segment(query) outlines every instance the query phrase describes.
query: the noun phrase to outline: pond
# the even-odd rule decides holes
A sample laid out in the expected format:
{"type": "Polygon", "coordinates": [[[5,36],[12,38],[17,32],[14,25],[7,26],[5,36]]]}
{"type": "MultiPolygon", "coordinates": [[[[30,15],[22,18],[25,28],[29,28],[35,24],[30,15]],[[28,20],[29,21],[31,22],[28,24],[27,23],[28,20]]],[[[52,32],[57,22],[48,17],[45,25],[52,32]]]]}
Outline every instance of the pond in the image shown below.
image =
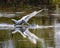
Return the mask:
{"type": "MultiPolygon", "coordinates": [[[[26,15],[34,11],[29,12],[29,13],[27,11],[24,11],[26,13],[18,14],[19,15],[15,14],[16,16],[13,15],[13,17],[9,15],[10,17],[6,17],[6,14],[5,17],[4,16],[0,17],[0,48],[59,48],[60,46],[57,46],[58,43],[60,43],[60,39],[59,38],[60,36],[58,36],[56,34],[60,34],[60,30],[59,29],[60,29],[60,27],[59,27],[60,25],[57,25],[60,24],[60,23],[53,24],[55,23],[55,19],[52,20],[49,20],[49,16],[44,14],[43,16],[40,16],[40,14],[38,16],[37,15],[36,16],[31,18],[28,22],[29,24],[36,24],[40,26],[37,29],[28,29],[29,32],[24,33],[27,35],[27,38],[25,38],[19,32],[17,32],[15,34],[12,34],[13,31],[14,31],[15,28],[14,28],[15,23],[12,21],[12,19],[16,19],[17,20],[21,19],[24,15],[26,15]],[[59,40],[57,40],[57,36],[59,40]],[[37,43],[36,40],[38,38],[37,43]],[[58,31],[59,33],[57,33],[58,31]],[[30,36],[32,37],[30,38],[30,36]],[[36,44],[33,44],[36,43],[36,44]],[[56,43],[57,42],[57,44],[56,43]],[[59,30],[59,31],[58,30],[59,30]],[[27,34],[28,34],[28,35],[27,34]],[[56,37],[56,38],[55,37],[56,37]]],[[[34,27],[35,28],[35,26],[34,27]]]]}

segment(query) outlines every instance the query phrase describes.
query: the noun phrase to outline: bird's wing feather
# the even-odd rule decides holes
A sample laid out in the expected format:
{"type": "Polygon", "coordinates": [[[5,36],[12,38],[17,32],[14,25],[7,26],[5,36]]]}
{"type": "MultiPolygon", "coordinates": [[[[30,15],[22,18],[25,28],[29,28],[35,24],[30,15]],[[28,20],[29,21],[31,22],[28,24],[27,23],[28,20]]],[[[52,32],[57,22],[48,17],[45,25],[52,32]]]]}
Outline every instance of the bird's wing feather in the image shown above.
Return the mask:
{"type": "Polygon", "coordinates": [[[36,40],[39,38],[28,30],[27,29],[24,33],[32,43],[36,44],[36,40]]]}
{"type": "MultiPolygon", "coordinates": [[[[27,15],[21,18],[21,20],[25,20],[23,21],[28,22],[29,19],[33,17],[37,14],[43,10],[38,10],[40,11],[34,11],[34,12],[27,15]]],[[[18,21],[20,21],[19,19],[18,21]]]]}

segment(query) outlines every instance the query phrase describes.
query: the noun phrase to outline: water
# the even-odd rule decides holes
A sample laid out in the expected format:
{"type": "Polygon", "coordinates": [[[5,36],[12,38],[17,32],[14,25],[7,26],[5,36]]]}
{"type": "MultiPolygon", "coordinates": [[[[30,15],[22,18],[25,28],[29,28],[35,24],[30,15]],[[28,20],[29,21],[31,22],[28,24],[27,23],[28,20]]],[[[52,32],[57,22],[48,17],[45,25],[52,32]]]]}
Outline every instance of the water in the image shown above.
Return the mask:
{"type": "MultiPolygon", "coordinates": [[[[55,39],[55,41],[54,39],[55,43],[55,48],[59,47],[58,48],[60,47],[59,43],[60,45],[60,38],[59,40],[60,36],[60,24],[58,22],[57,24],[55,19],[55,24],[55,25],[48,26],[44,26],[34,25],[29,28],[34,29],[39,29],[37,28],[41,29],[45,28],[54,27],[55,33],[55,37],[54,35],[55,39]]],[[[24,33],[31,42],[35,44],[37,43],[37,41],[41,42],[42,47],[45,48],[45,43],[43,38],[40,38],[29,31],[28,30],[24,32],[24,33]]],[[[0,24],[0,30],[3,29],[7,30],[8,28],[9,30],[12,29],[10,30],[14,29],[14,25],[10,24],[4,24],[6,23],[2,24],[4,23],[0,24]]],[[[9,47],[6,46],[12,46],[10,48],[13,48],[13,45],[11,45],[12,43],[11,44],[12,40],[7,40],[9,41],[4,41],[5,46],[4,44],[3,48],[9,48],[9,47]],[[7,44],[7,42],[8,42],[8,43],[7,44]],[[7,45],[8,44],[10,45],[7,45]]],[[[49,47],[48,46],[48,48],[49,48],[49,47]]]]}
{"type": "Polygon", "coordinates": [[[49,48],[55,48],[53,47],[46,47],[49,48]]]}
{"type": "Polygon", "coordinates": [[[40,42],[41,42],[42,47],[45,48],[45,44],[44,39],[40,38],[34,34],[27,30],[24,32],[24,33],[32,43],[36,44],[38,40],[40,42]]]}
{"type": "Polygon", "coordinates": [[[0,30],[9,30],[7,29],[12,30],[14,29],[14,25],[10,24],[0,23],[0,30]]]}
{"type": "MultiPolygon", "coordinates": [[[[55,48],[60,48],[60,23],[57,23],[57,17],[55,20],[55,26],[58,26],[54,28],[55,30],[55,34],[54,36],[55,40],[54,38],[55,44],[55,48]]],[[[59,13],[59,9],[57,4],[56,6],[56,11],[57,15],[59,13]]]]}
{"type": "MultiPolygon", "coordinates": [[[[55,39],[54,42],[55,40],[55,48],[60,48],[60,27],[55,27],[55,37],[54,35],[55,39]]],[[[56,26],[60,26],[60,24],[56,24],[56,26]]]]}
{"type": "Polygon", "coordinates": [[[33,29],[40,29],[47,28],[51,28],[55,26],[53,25],[49,26],[37,25],[39,24],[35,25],[35,23],[32,27],[32,25],[28,28],[33,29]]]}
{"type": "MultiPolygon", "coordinates": [[[[25,34],[30,41],[34,44],[37,44],[37,40],[39,42],[41,42],[41,44],[42,48],[45,48],[45,40],[44,39],[37,36],[29,31],[25,32],[25,34]]],[[[30,29],[40,29],[47,28],[54,27],[55,31],[55,34],[56,38],[55,41],[56,43],[55,44],[56,45],[57,47],[55,48],[59,48],[58,47],[58,44],[57,46],[56,44],[57,43],[60,41],[56,41],[57,40],[57,36],[58,37],[56,34],[58,34],[60,33],[57,33],[56,29],[57,30],[58,27],[59,29],[59,25],[57,23],[56,25],[46,26],[38,26],[40,25],[31,26],[30,29]]],[[[8,30],[13,30],[14,29],[14,25],[12,24],[7,24],[3,23],[1,24],[0,25],[0,30],[4,30],[3,29],[5,30],[10,29],[8,30]]],[[[15,46],[13,42],[15,41],[9,40],[8,41],[4,41],[3,45],[1,46],[4,48],[15,48],[15,46]]],[[[46,47],[49,48],[53,48],[51,47],[46,47]]]]}
{"type": "MultiPolygon", "coordinates": [[[[41,42],[42,47],[45,48],[45,46],[44,39],[42,39],[38,37],[32,33],[27,30],[27,31],[24,32],[24,36],[25,34],[31,42],[35,44],[37,43],[37,41],[41,42]]],[[[0,24],[0,30],[4,30],[2,29],[6,30],[8,29],[11,30],[9,29],[13,30],[14,29],[14,25],[8,24],[2,24],[4,23],[0,24]]],[[[13,44],[12,40],[7,40],[9,41],[4,41],[4,45],[3,48],[14,48],[13,45],[13,44]]],[[[37,27],[38,28],[41,26],[37,27]]]]}
{"type": "Polygon", "coordinates": [[[14,41],[10,39],[11,40],[4,41],[2,45],[2,48],[15,48],[15,46],[14,41]]]}
{"type": "MultiPolygon", "coordinates": [[[[7,40],[2,42],[2,48],[15,48],[14,41],[10,39],[10,40],[7,40]]],[[[5,23],[2,23],[0,24],[0,30],[13,30],[14,29],[14,25],[11,24],[5,24],[5,23]]],[[[9,34],[9,36],[12,36],[9,34]]],[[[9,33],[10,33],[10,32],[9,33]]]]}
{"type": "MultiPolygon", "coordinates": [[[[41,46],[44,48],[45,48],[45,42],[43,38],[40,38],[34,34],[27,30],[24,32],[24,35],[28,36],[27,37],[32,43],[37,44],[37,40],[39,42],[41,42],[41,46]]],[[[8,24],[0,24],[0,29],[14,29],[14,25],[8,24]]],[[[52,26],[44,26],[34,25],[29,28],[36,29],[41,28],[39,29],[43,28],[41,29],[45,28],[54,27],[52,26]]],[[[11,44],[12,43],[9,43],[9,46],[11,46],[11,44]]],[[[8,42],[11,42],[13,41],[9,40],[8,42]]],[[[7,45],[5,47],[7,48],[7,45]]],[[[6,44],[8,43],[4,43],[6,44]]],[[[12,48],[13,47],[11,47],[11,48],[12,48]]]]}
{"type": "Polygon", "coordinates": [[[2,12],[4,13],[0,13],[0,17],[5,17],[9,18],[18,16],[19,14],[23,14],[25,12],[17,12],[13,13],[7,12],[2,12]]]}

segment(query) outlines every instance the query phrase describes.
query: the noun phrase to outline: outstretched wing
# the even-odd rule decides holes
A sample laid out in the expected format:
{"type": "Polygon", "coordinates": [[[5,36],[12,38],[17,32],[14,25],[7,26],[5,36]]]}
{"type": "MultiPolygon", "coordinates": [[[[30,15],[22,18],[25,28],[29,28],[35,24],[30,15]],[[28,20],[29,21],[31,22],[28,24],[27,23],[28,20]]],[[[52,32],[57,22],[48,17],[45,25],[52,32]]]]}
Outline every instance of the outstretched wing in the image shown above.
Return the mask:
{"type": "Polygon", "coordinates": [[[48,28],[53,27],[53,25],[49,26],[41,26],[39,25],[33,24],[28,27],[31,29],[36,29],[41,28],[39,29],[48,28]]]}
{"type": "Polygon", "coordinates": [[[36,44],[36,40],[40,39],[39,38],[28,30],[27,30],[24,32],[24,36],[25,34],[32,43],[36,44]]]}
{"type": "Polygon", "coordinates": [[[28,30],[27,29],[24,33],[24,35],[26,35],[31,42],[35,44],[38,42],[36,41],[42,42],[43,46],[43,48],[45,47],[44,42],[45,41],[41,38],[40,38],[34,34],[32,33],[28,30]]]}
{"type": "MultiPolygon", "coordinates": [[[[34,12],[27,15],[21,18],[21,20],[25,20],[23,21],[28,22],[29,19],[33,17],[37,14],[43,10],[38,10],[40,11],[34,11],[34,12]]],[[[20,21],[19,19],[18,22],[20,21]]]]}
{"type": "Polygon", "coordinates": [[[27,37],[19,30],[15,30],[11,33],[14,34],[17,32],[18,32],[25,38],[27,37]]]}

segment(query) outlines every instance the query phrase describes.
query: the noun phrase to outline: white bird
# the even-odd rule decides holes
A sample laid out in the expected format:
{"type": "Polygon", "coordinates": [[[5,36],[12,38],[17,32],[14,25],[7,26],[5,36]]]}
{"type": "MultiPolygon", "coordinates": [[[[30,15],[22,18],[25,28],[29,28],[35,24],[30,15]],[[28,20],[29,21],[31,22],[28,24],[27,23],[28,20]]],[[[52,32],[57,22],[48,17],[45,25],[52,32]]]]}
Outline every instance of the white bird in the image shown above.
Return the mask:
{"type": "Polygon", "coordinates": [[[23,22],[24,23],[28,25],[30,25],[26,22],[28,22],[30,18],[31,18],[40,12],[44,10],[40,10],[38,11],[34,11],[34,12],[23,17],[19,20],[18,21],[14,19],[12,19],[15,23],[15,31],[14,32],[17,30],[21,30],[19,31],[24,32],[26,29],[26,27],[22,27],[23,22]],[[18,26],[19,25],[21,26],[18,26]]]}
{"type": "MultiPolygon", "coordinates": [[[[44,10],[40,10],[40,11],[34,11],[34,12],[21,18],[20,20],[17,21],[18,20],[12,19],[16,23],[14,25],[10,25],[9,24],[7,25],[7,24],[1,24],[1,27],[4,27],[5,26],[5,27],[9,27],[7,29],[9,28],[12,26],[15,28],[13,29],[14,30],[12,33],[15,34],[16,32],[19,32],[24,38],[28,37],[28,39],[35,44],[36,44],[36,42],[37,40],[42,40],[28,30],[30,26],[32,26],[32,25],[29,24],[29,23],[27,23],[29,21],[30,18],[34,17],[35,15],[44,10]],[[25,24],[25,25],[22,25],[22,24],[25,24]]],[[[34,27],[34,25],[33,26],[34,27]]],[[[5,29],[6,29],[6,28],[5,29]]],[[[11,29],[12,29],[12,28],[11,29]]]]}
{"type": "Polygon", "coordinates": [[[19,20],[18,21],[14,19],[12,19],[16,24],[20,24],[26,22],[28,22],[30,18],[34,17],[36,15],[40,12],[44,10],[42,9],[43,10],[35,11],[34,12],[27,15],[23,17],[19,20]]]}
{"type": "Polygon", "coordinates": [[[23,17],[19,20],[18,21],[14,19],[12,19],[15,23],[15,30],[11,33],[15,34],[13,33],[19,32],[24,38],[29,37],[27,38],[31,40],[29,41],[31,41],[35,44],[36,44],[36,40],[40,39],[35,35],[28,31],[28,30],[30,26],[30,24],[26,23],[30,20],[29,19],[33,17],[40,12],[44,10],[40,10],[38,11],[34,11],[34,12],[23,17]],[[25,26],[21,25],[25,23],[26,25],[25,26]]]}

